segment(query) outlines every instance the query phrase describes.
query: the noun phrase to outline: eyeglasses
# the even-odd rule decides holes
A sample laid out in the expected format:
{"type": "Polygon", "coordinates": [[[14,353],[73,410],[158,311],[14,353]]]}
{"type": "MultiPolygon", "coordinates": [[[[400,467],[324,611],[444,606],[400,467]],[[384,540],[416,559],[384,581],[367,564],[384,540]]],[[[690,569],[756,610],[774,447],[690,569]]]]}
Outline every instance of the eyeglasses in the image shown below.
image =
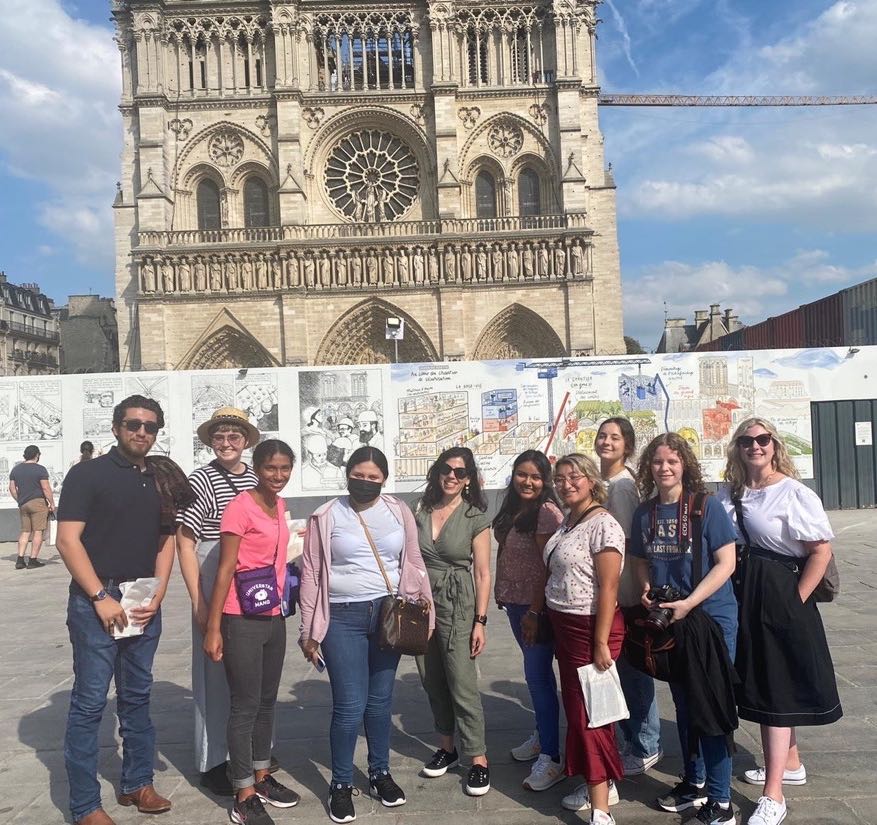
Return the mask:
{"type": "Polygon", "coordinates": [[[219,446],[226,442],[233,446],[237,446],[243,443],[244,439],[243,435],[239,433],[232,433],[228,434],[216,434],[211,437],[211,444],[219,446]]]}
{"type": "Polygon", "coordinates": [[[134,433],[138,432],[142,427],[146,433],[153,436],[157,434],[159,430],[159,426],[157,422],[151,421],[143,421],[139,419],[126,419],[121,422],[127,431],[134,433]]]}
{"type": "Polygon", "coordinates": [[[438,473],[443,476],[453,474],[457,480],[461,480],[467,477],[469,474],[467,469],[459,467],[451,467],[448,463],[443,463],[438,468],[438,473]]]}
{"type": "Polygon", "coordinates": [[[743,435],[738,437],[736,442],[738,446],[744,449],[750,449],[755,442],[761,447],[766,447],[772,440],[772,436],[768,433],[763,433],[756,436],[743,435]]]}
{"type": "Polygon", "coordinates": [[[555,476],[553,480],[556,487],[567,485],[575,487],[582,480],[587,477],[581,473],[576,475],[564,476],[555,476]]]}

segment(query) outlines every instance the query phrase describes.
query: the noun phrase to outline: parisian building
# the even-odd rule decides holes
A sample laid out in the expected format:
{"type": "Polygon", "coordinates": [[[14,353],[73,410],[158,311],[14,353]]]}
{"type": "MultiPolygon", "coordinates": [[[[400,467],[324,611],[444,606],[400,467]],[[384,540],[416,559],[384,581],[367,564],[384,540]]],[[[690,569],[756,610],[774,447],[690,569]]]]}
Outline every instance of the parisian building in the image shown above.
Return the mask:
{"type": "Polygon", "coordinates": [[[60,337],[60,365],[62,374],[115,372],[119,370],[118,333],[114,300],[90,294],[70,295],[65,306],[55,308],[52,313],[58,322],[60,337]]]}
{"type": "Polygon", "coordinates": [[[57,374],[59,370],[59,334],[58,325],[52,313],[52,301],[40,291],[38,284],[28,283],[17,285],[9,282],[5,273],[0,270],[0,374],[8,376],[17,375],[40,375],[57,374]]]}
{"type": "Polygon", "coordinates": [[[360,2],[245,0],[112,0],[122,69],[124,146],[115,210],[118,331],[121,369],[185,369],[448,360],[624,353],[615,184],[605,159],[599,123],[595,53],[597,0],[546,0],[542,2],[360,2]],[[387,341],[387,318],[404,320],[404,339],[387,341]]]}

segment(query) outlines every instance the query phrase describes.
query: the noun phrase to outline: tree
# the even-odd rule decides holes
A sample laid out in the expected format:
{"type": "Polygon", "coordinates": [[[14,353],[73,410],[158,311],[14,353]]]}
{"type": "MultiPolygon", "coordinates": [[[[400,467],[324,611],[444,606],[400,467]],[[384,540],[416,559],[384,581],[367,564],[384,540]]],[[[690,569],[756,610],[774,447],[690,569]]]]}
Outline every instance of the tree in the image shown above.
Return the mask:
{"type": "Polygon", "coordinates": [[[624,336],[624,340],[627,354],[645,354],[646,352],[639,341],[629,336],[624,336]]]}

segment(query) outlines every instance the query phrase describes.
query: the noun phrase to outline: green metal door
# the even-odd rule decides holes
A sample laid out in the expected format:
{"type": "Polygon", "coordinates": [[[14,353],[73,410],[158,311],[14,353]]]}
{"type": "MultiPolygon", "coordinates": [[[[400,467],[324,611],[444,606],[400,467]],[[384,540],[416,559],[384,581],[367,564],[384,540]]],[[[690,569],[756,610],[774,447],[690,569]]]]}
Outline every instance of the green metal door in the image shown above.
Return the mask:
{"type": "Polygon", "coordinates": [[[862,401],[834,401],[813,403],[811,407],[814,442],[814,469],[816,488],[826,509],[850,509],[877,507],[877,485],[874,480],[877,469],[877,448],[874,437],[877,433],[877,400],[862,401]],[[856,440],[872,442],[860,444],[856,440]]]}

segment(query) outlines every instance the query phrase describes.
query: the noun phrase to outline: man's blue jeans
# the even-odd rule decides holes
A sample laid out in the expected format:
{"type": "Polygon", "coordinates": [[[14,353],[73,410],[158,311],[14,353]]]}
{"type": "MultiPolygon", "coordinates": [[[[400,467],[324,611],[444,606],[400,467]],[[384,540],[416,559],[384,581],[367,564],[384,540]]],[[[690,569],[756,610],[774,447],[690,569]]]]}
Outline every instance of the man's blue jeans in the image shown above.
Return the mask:
{"type": "Polygon", "coordinates": [[[627,748],[632,755],[644,758],[654,755],[660,750],[660,720],[655,693],[655,686],[652,677],[636,669],[628,663],[626,656],[623,651],[616,661],[617,670],[630,715],[628,719],[622,720],[617,723],[627,748]]]}
{"type": "Polygon", "coordinates": [[[506,604],[505,608],[513,634],[523,654],[525,679],[529,690],[533,706],[537,730],[539,734],[541,753],[546,754],[556,761],[559,759],[559,704],[556,679],[553,667],[554,651],[553,643],[528,645],[524,643],[521,627],[522,620],[528,609],[527,605],[506,604]]]}
{"type": "MultiPolygon", "coordinates": [[[[669,685],[676,709],[677,727],[685,769],[684,777],[689,783],[702,785],[705,781],[708,801],[730,802],[730,790],[732,770],[732,756],[728,751],[728,745],[726,736],[701,736],[700,741],[700,751],[694,759],[688,753],[689,712],[684,684],[670,681],[669,685]]],[[[730,628],[720,625],[730,656],[730,661],[734,661],[736,646],[736,637],[730,628]]]]}
{"type": "Polygon", "coordinates": [[[353,780],[353,757],[360,724],[364,722],[368,751],[368,769],[370,779],[389,771],[389,747],[392,695],[400,654],[380,648],[378,644],[378,620],[382,597],[371,601],[330,604],[330,625],[320,647],[326,664],[332,690],[333,706],[330,734],[332,785],[351,785],[353,780]]]}
{"type": "MultiPolygon", "coordinates": [[[[74,683],[72,687],[64,748],[65,761],[70,789],[70,809],[74,822],[102,807],[97,772],[99,752],[98,735],[111,679],[115,681],[120,732],[123,744],[123,756],[120,789],[122,793],[131,793],[153,783],[153,765],[155,745],[155,732],[149,713],[153,661],[161,632],[161,615],[160,610],[146,627],[142,635],[116,641],[107,632],[98,618],[91,601],[76,585],[72,585],[68,603],[67,623],[73,651],[74,683]]],[[[107,591],[115,599],[122,598],[118,587],[108,587],[107,591]]]]}

